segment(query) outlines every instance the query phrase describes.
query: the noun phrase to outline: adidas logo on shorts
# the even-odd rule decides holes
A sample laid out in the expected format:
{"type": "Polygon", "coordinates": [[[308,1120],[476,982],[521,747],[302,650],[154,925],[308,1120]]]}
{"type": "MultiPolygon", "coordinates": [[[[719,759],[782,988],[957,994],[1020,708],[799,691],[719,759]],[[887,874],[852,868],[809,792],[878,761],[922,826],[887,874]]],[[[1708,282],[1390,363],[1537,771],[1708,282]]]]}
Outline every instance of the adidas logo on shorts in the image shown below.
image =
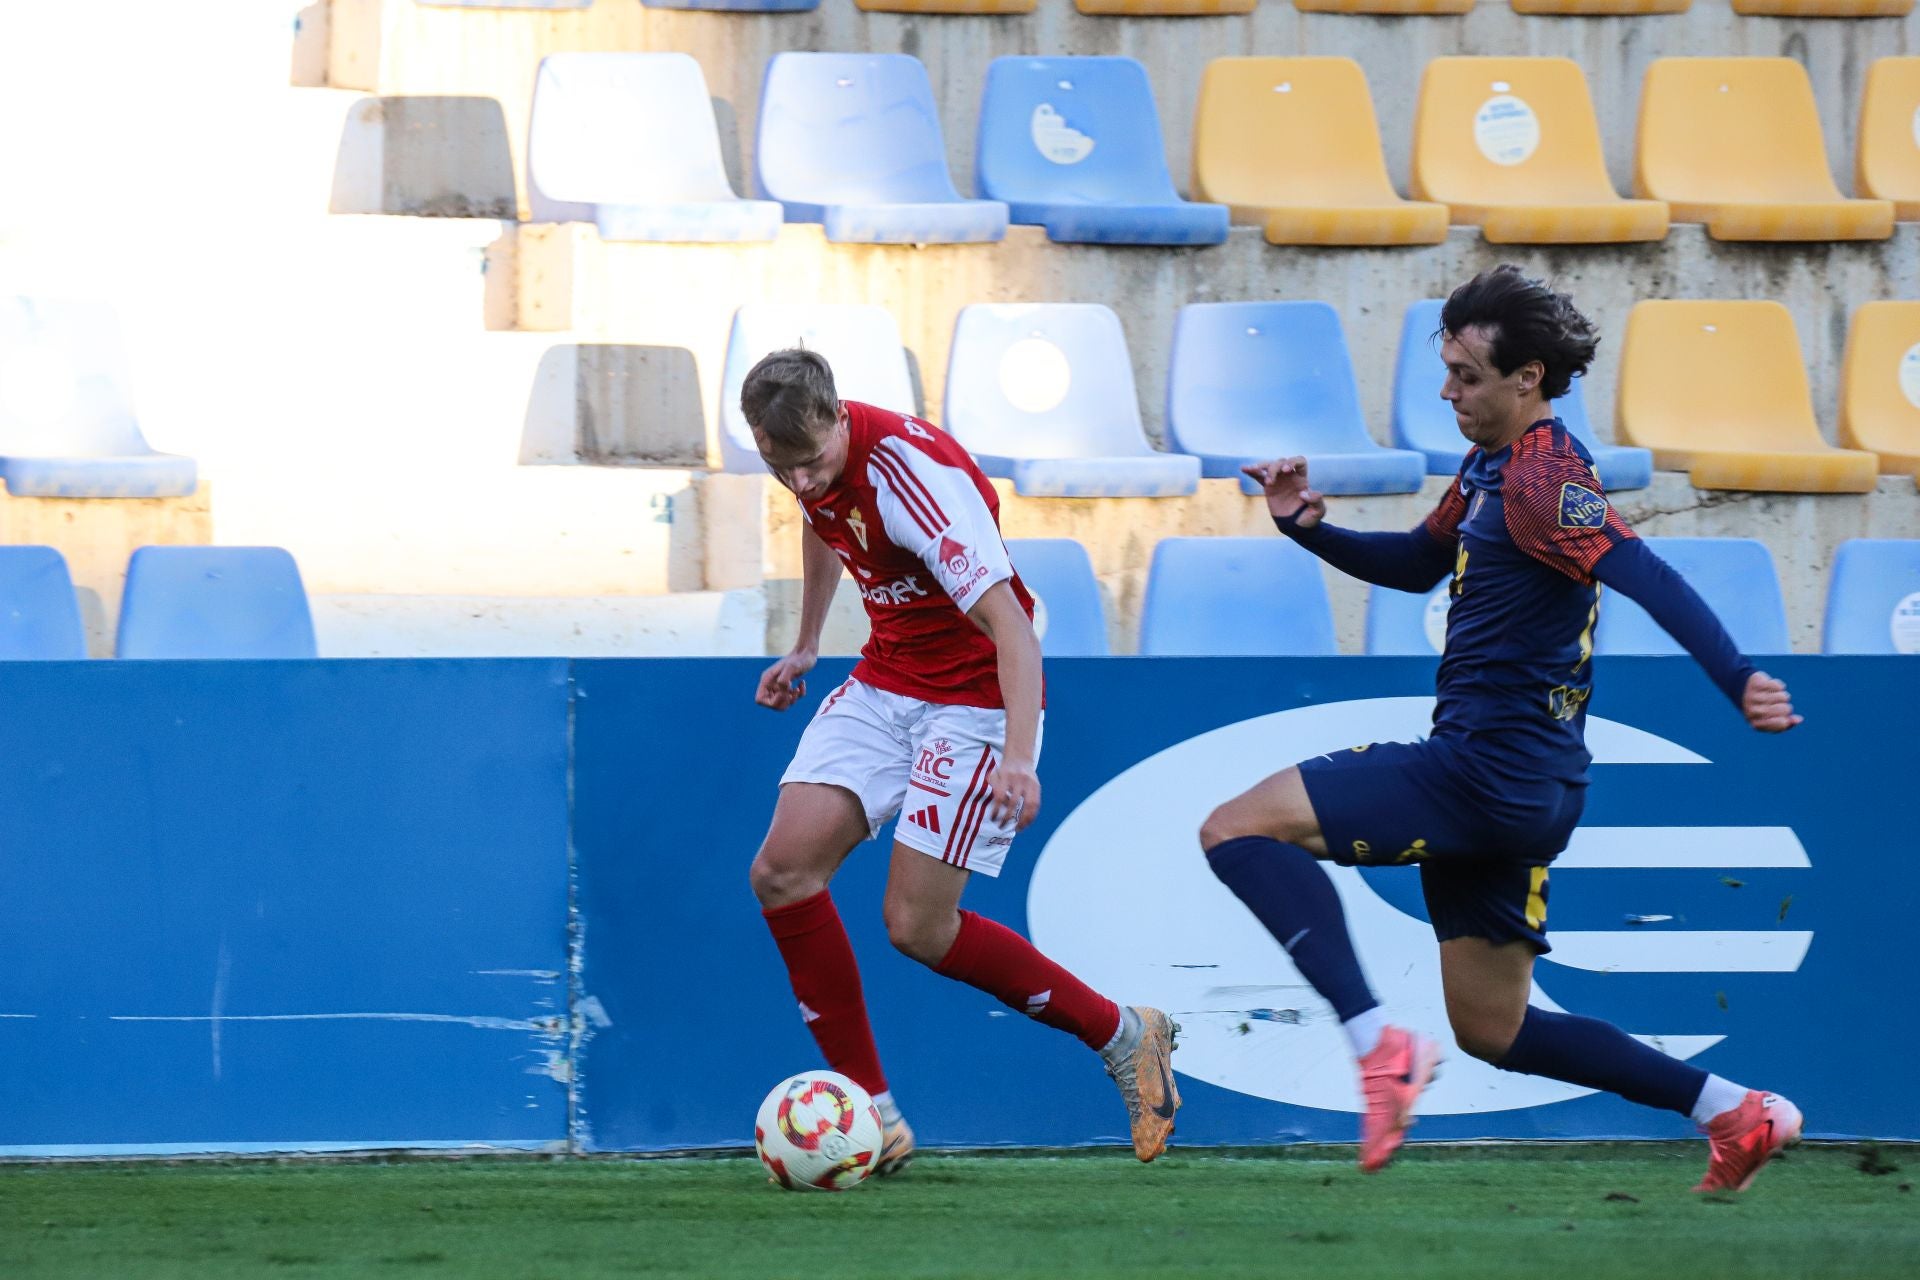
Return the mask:
{"type": "Polygon", "coordinates": [[[942,834],[937,807],[930,805],[908,816],[909,822],[937,835],[942,834]]]}

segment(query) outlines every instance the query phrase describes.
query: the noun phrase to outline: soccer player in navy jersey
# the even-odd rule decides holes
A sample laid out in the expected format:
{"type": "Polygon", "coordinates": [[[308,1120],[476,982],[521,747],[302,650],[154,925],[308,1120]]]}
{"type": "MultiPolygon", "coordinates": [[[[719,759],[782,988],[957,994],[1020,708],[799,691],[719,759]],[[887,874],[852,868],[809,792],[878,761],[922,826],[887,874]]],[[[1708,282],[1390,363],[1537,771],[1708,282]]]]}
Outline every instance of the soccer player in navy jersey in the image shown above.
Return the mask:
{"type": "Polygon", "coordinates": [[[1744,1189],[1774,1152],[1798,1139],[1803,1119],[1790,1101],[1737,1085],[1655,1050],[1607,1023],[1528,1005],[1534,957],[1546,951],[1547,871],[1581,816],[1591,758],[1584,745],[1593,635],[1603,584],[1639,602],[1696,660],[1757,731],[1782,732],[1800,723],[1783,683],[1755,669],[1693,590],[1634,534],[1607,501],[1588,452],[1549,408],[1588,367],[1599,339],[1569,297],[1505,264],[1455,289],[1441,312],[1443,391],[1471,448],[1438,508],[1412,531],[1361,533],[1332,527],[1300,457],[1249,466],[1279,530],[1338,569],[1376,585],[1422,593],[1451,573],[1451,603],[1431,735],[1418,743],[1374,743],[1300,762],[1213,810],[1199,833],[1212,870],[1268,929],[1343,1022],[1359,1065],[1364,1103],[1360,1165],[1370,1173],[1384,1167],[1401,1144],[1415,1101],[1438,1063],[1433,1041],[1387,1022],[1358,964],[1335,888],[1316,859],[1351,865],[1417,863],[1439,948],[1448,1018],[1461,1049],[1504,1070],[1546,1076],[1691,1116],[1710,1138],[1710,1167],[1696,1190],[1744,1189]]]}

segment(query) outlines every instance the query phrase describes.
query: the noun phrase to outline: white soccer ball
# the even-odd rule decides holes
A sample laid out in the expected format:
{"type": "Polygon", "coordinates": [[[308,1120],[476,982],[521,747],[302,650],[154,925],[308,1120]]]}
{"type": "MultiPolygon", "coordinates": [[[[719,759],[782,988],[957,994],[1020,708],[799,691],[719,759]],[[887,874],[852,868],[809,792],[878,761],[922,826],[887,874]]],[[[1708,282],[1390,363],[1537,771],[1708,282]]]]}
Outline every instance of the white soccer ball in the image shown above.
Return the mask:
{"type": "Polygon", "coordinates": [[[825,1070],[798,1074],[783,1081],[768,1094],[758,1111],[755,1126],[756,1152],[777,1183],[790,1190],[846,1191],[859,1185],[871,1174],[884,1145],[884,1124],[870,1095],[850,1078],[825,1070]]]}

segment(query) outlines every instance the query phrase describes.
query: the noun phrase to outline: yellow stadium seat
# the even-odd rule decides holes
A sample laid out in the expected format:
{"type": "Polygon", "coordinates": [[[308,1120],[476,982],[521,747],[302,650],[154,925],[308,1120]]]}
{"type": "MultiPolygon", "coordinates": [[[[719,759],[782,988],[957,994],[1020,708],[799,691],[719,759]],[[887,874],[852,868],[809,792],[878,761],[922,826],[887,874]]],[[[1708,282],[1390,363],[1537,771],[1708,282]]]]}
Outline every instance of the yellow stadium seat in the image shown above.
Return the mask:
{"type": "Polygon", "coordinates": [[[1867,492],[1875,488],[1878,460],[1873,453],[1835,448],[1822,441],[1812,406],[1794,321],[1784,306],[1772,301],[1646,301],[1634,305],[1627,322],[1616,400],[1616,440],[1653,449],[1657,468],[1688,471],[1697,488],[1799,492],[1867,492]]]}
{"type": "Polygon", "coordinates": [[[1920,482],[1920,301],[1883,301],[1864,304],[1855,311],[1848,335],[1839,404],[1839,439],[1845,447],[1868,450],[1879,456],[1882,473],[1911,473],[1920,482]]]}
{"type": "Polygon", "coordinates": [[[1512,0],[1512,9],[1518,13],[1533,15],[1594,16],[1666,14],[1687,12],[1692,0],[1512,0]]]}
{"type": "Polygon", "coordinates": [[[1083,14],[1109,16],[1207,16],[1251,13],[1258,0],[1075,0],[1077,10],[1083,14]]]}
{"type": "Polygon", "coordinates": [[[1429,62],[1423,75],[1415,118],[1411,182],[1414,197],[1446,203],[1456,223],[1479,224],[1488,242],[1544,244],[1659,240],[1668,232],[1667,206],[1655,200],[1622,200],[1606,174],[1597,123],[1585,76],[1577,64],[1566,58],[1439,57],[1429,62]]]}
{"type": "Polygon", "coordinates": [[[1861,18],[1904,16],[1913,10],[1915,0],[1732,0],[1732,7],[1737,14],[1751,16],[1861,18]]]}
{"type": "Polygon", "coordinates": [[[1025,14],[1034,12],[1038,0],[855,0],[857,9],[867,12],[885,12],[987,16],[1025,14]]]}
{"type": "Polygon", "coordinates": [[[1856,154],[1855,186],[1861,195],[1894,201],[1896,218],[1903,221],[1920,220],[1920,129],[1915,128],[1920,116],[1920,57],[1886,57],[1871,64],[1865,85],[1856,154]]]}
{"type": "Polygon", "coordinates": [[[1227,57],[1210,61],[1203,72],[1193,145],[1194,199],[1230,205],[1234,222],[1264,225],[1266,240],[1276,244],[1359,245],[1433,244],[1445,240],[1449,216],[1444,205],[1404,201],[1394,190],[1388,177],[1372,102],[1363,70],[1354,60],[1340,57],[1227,57]]]}
{"type": "Polygon", "coordinates": [[[1467,13],[1473,8],[1475,0],[1294,0],[1295,9],[1307,12],[1378,15],[1438,15],[1467,13]]]}
{"type": "Polygon", "coordinates": [[[1893,206],[1883,200],[1848,200],[1840,194],[1830,174],[1813,91],[1805,70],[1791,58],[1662,58],[1650,64],[1644,80],[1638,117],[1635,194],[1668,202],[1673,222],[1704,222],[1714,239],[1770,241],[1884,239],[1892,235],[1893,206]]]}

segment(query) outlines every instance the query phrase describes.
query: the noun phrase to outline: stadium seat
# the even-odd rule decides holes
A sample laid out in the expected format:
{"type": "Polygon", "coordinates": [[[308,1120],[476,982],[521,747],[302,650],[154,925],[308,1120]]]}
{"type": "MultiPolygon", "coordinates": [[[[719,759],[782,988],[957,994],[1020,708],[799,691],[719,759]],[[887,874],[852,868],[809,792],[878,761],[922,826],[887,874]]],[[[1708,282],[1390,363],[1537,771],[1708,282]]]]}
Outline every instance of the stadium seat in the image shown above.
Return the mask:
{"type": "Polygon", "coordinates": [[[1037,5],[1037,0],[855,0],[858,9],[869,12],[889,12],[986,16],[1025,14],[1033,12],[1037,5]]]}
{"type": "Polygon", "coordinates": [[[1704,222],[1714,239],[1772,241],[1881,239],[1891,236],[1894,212],[1889,201],[1844,199],[1832,180],[1812,86],[1801,63],[1787,57],[1673,58],[1654,60],[1644,78],[1637,126],[1635,194],[1668,203],[1673,222],[1704,222]]]}
{"type": "Polygon", "coordinates": [[[567,53],[547,56],[540,64],[534,96],[528,150],[528,199],[532,222],[593,221],[607,240],[698,241],[770,240],[777,237],[784,213],[776,202],[740,200],[726,177],[707,87],[698,62],[682,53],[567,53]]]}
{"type": "Polygon", "coordinates": [[[129,565],[118,628],[116,655],[128,659],[165,658],[235,659],[310,658],[317,656],[315,635],[305,591],[295,560],[286,550],[273,547],[148,546],[136,550],[129,565]]]}
{"type": "Polygon", "coordinates": [[[1879,461],[1873,453],[1834,448],[1823,441],[1813,412],[1804,365],[1792,317],[1783,305],[1769,301],[1642,301],[1631,310],[1625,332],[1616,406],[1616,434],[1621,440],[1651,448],[1658,468],[1687,471],[1698,488],[1798,492],[1867,492],[1873,490],[1879,461]]]}
{"type": "Polygon", "coordinates": [[[1456,224],[1480,225],[1487,242],[1553,244],[1659,240],[1667,234],[1667,209],[1660,201],[1620,199],[1607,175],[1597,122],[1585,75],[1577,64],[1566,58],[1436,57],[1423,73],[1415,119],[1411,177],[1413,196],[1446,204],[1456,224]]]}
{"type": "Polygon", "coordinates": [[[0,546],[0,661],[27,660],[74,660],[87,658],[85,638],[74,589],[64,557],[50,546],[0,546]]]}
{"type": "Polygon", "coordinates": [[[198,484],[194,459],[152,451],[138,427],[126,388],[126,362],[116,317],[105,304],[0,296],[0,477],[16,496],[80,498],[161,498],[191,495],[198,484]]]}
{"type": "Polygon", "coordinates": [[[808,12],[818,8],[820,0],[641,0],[646,7],[669,9],[751,13],[808,12]]]}
{"type": "Polygon", "coordinates": [[[1144,66],[1130,57],[1016,57],[995,58],[989,67],[981,105],[975,169],[980,195],[1007,203],[1012,223],[1043,225],[1049,238],[1057,242],[1156,245],[1212,245],[1226,240],[1230,218],[1224,205],[1184,202],[1174,188],[1166,164],[1158,115],[1144,66]]]}
{"type": "Polygon", "coordinates": [[[1296,9],[1306,12],[1375,15],[1439,15],[1464,14],[1471,10],[1476,0],[1293,0],[1296,9]]]}
{"type": "MultiPolygon", "coordinates": [[[[1791,651],[1785,606],[1773,559],[1764,542],[1748,538],[1708,537],[1648,537],[1645,542],[1688,582],[1715,614],[1743,653],[1750,655],[1784,654],[1791,651]]],[[[1638,603],[1614,590],[1603,594],[1594,640],[1595,654],[1681,654],[1686,651],[1659,627],[1638,603]]]]}
{"type": "Polygon", "coordinates": [[[1881,472],[1913,474],[1920,482],[1920,302],[1866,302],[1854,312],[1847,339],[1839,406],[1839,441],[1843,447],[1871,451],[1879,456],[1881,472]]]}
{"type": "Polygon", "coordinates": [[[1855,183],[1858,194],[1894,202],[1896,219],[1904,221],[1920,220],[1920,139],[1915,136],[1914,121],[1920,117],[1920,57],[1886,57],[1873,62],[1868,70],[1857,137],[1855,183]]]}
{"type": "Polygon", "coordinates": [[[1446,238],[1448,215],[1444,206],[1403,200],[1390,185],[1367,81],[1357,61],[1339,57],[1229,57],[1210,60],[1203,73],[1193,137],[1194,197],[1228,204],[1235,222],[1263,226],[1266,239],[1273,244],[1367,245],[1435,244],[1446,238]]]}
{"type": "Polygon", "coordinates": [[[1029,497],[1176,496],[1195,493],[1201,469],[1197,458],[1153,450],[1142,427],[1130,356],[1119,319],[1107,306],[1088,304],[976,305],[963,308],[956,322],[947,373],[943,426],[972,452],[985,474],[1013,479],[1016,492],[1029,497]]]}
{"type": "Polygon", "coordinates": [[[904,54],[849,54],[790,52],[771,57],[764,78],[755,151],[756,180],[761,194],[784,204],[787,222],[822,222],[828,241],[871,243],[955,243],[1000,241],[1005,236],[1008,210],[1002,202],[961,199],[951,182],[939,119],[926,69],[918,59],[904,54]]]}
{"type": "Polygon", "coordinates": [[[1046,657],[1105,656],[1109,654],[1106,617],[1098,583],[1088,553],[1078,541],[1065,538],[1009,539],[1006,544],[1016,571],[1036,601],[1035,623],[1046,657]]]}
{"type": "Polygon", "coordinates": [[[1144,655],[1273,656],[1324,656],[1338,653],[1331,611],[1319,560],[1286,537],[1169,537],[1157,543],[1151,562],[1142,613],[1139,652],[1144,655]]]}
{"type": "Polygon", "coordinates": [[[765,474],[765,468],[739,404],[741,386],[754,364],[771,351],[799,346],[822,353],[833,368],[836,391],[841,397],[907,413],[919,412],[899,325],[885,307],[867,304],[760,304],[743,305],[735,314],[727,346],[718,417],[722,464],[724,471],[765,474]]]}
{"type": "Polygon", "coordinates": [[[1252,13],[1258,0],[1074,0],[1079,13],[1097,16],[1213,16],[1252,13]]]}
{"type": "Polygon", "coordinates": [[[1425,593],[1413,593],[1375,586],[1369,588],[1364,651],[1370,655],[1406,655],[1429,656],[1440,654],[1444,648],[1446,624],[1451,602],[1449,577],[1425,593]]]}
{"type": "Polygon", "coordinates": [[[1841,542],[1834,557],[1824,618],[1822,652],[1832,654],[1920,654],[1920,539],[1854,539],[1841,542]]]}
{"type": "Polygon", "coordinates": [[[1689,10],[1692,0],[1510,0],[1514,12],[1527,15],[1572,16],[1624,16],[1683,13],[1689,10]]]}
{"type": "MultiPolygon", "coordinates": [[[[1406,313],[1400,340],[1393,393],[1392,435],[1395,445],[1424,453],[1429,474],[1452,475],[1458,470],[1467,449],[1451,407],[1438,396],[1447,374],[1434,335],[1439,326],[1443,300],[1433,299],[1414,302],[1406,313]]],[[[1612,492],[1646,487],[1651,481],[1654,455],[1647,449],[1602,443],[1594,432],[1584,401],[1584,379],[1575,378],[1568,395],[1552,404],[1553,411],[1592,454],[1604,488],[1612,492]]]]}
{"type": "Polygon", "coordinates": [[[1732,9],[1742,16],[1757,16],[1840,18],[1903,17],[1912,11],[1915,0],[1732,0],[1732,9]]]}
{"type": "Polygon", "coordinates": [[[1426,471],[1426,458],[1414,450],[1382,448],[1370,439],[1359,404],[1358,390],[1338,313],[1324,301],[1195,303],[1181,308],[1176,319],[1167,392],[1167,426],[1170,445],[1201,460],[1202,476],[1236,478],[1249,495],[1262,490],[1239,470],[1245,462],[1295,455],[1307,456],[1313,488],[1331,495],[1418,492],[1426,471]]]}

